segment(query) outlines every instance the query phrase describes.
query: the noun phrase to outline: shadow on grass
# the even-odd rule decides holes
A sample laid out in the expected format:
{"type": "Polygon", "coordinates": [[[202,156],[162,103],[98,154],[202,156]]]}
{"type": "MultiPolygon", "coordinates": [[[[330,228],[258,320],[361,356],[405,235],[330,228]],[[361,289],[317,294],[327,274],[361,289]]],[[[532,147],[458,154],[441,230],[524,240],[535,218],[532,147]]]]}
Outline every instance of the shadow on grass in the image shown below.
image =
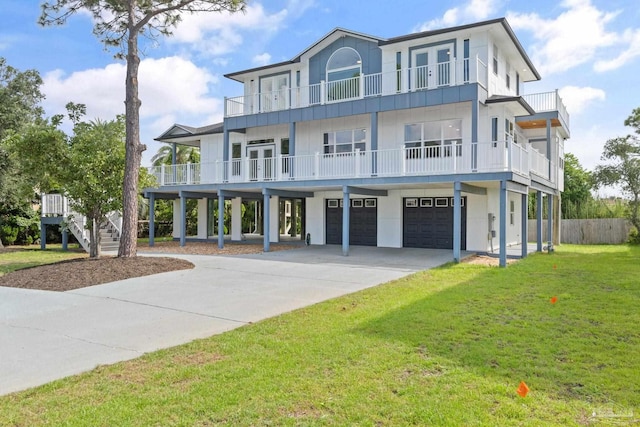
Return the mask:
{"type": "Polygon", "coordinates": [[[505,269],[450,265],[420,274],[414,278],[427,288],[435,282],[450,281],[448,287],[367,323],[356,329],[359,333],[385,340],[399,340],[427,357],[441,357],[462,368],[483,376],[490,376],[517,383],[521,380],[555,398],[580,400],[584,402],[609,402],[634,407],[640,405],[637,375],[640,370],[640,289],[638,284],[640,248],[604,248],[600,250],[560,252],[550,255],[538,254],[505,269]],[[550,302],[555,295],[557,302],[550,302]]]}

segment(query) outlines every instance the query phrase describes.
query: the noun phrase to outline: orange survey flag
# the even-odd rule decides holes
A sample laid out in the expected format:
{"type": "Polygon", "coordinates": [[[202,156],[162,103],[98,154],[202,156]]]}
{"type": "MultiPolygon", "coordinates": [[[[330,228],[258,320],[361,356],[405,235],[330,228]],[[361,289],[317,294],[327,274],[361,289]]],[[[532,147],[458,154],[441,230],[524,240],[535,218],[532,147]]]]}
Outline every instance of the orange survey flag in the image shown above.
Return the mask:
{"type": "Polygon", "coordinates": [[[555,296],[553,296],[550,300],[551,303],[554,304],[557,302],[558,298],[555,296]]]}
{"type": "Polygon", "coordinates": [[[529,388],[525,382],[523,381],[522,380],[517,390],[517,393],[522,397],[526,397],[527,393],[529,392],[529,388]]]}

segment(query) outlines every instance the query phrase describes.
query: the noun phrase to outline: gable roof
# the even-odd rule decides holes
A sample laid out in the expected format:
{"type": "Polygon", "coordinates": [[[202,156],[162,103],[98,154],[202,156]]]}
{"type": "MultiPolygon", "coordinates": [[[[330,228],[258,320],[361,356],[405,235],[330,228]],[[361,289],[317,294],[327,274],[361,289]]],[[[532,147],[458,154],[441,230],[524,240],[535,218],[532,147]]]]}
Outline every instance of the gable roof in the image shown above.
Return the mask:
{"type": "Polygon", "coordinates": [[[338,33],[342,36],[350,36],[367,40],[378,43],[379,43],[385,39],[346,29],[340,27],[336,27],[317,41],[290,60],[284,61],[277,63],[253,68],[231,73],[226,74],[223,76],[238,81],[242,82],[234,77],[245,74],[269,69],[299,63],[302,57],[327,40],[333,37],[338,33]]]}
{"type": "Polygon", "coordinates": [[[206,135],[217,134],[223,133],[223,122],[213,124],[200,127],[193,127],[179,124],[175,124],[168,129],[162,134],[153,140],[164,142],[180,142],[181,139],[184,139],[183,143],[187,142],[194,137],[206,135]]]}
{"type": "Polygon", "coordinates": [[[469,24],[408,34],[387,39],[337,27],[332,30],[324,36],[290,60],[285,61],[226,74],[223,76],[241,82],[237,77],[243,74],[278,68],[300,62],[301,58],[328,39],[338,33],[349,36],[365,39],[378,43],[379,46],[383,46],[415,39],[440,35],[460,31],[478,28],[485,26],[499,26],[503,28],[506,34],[511,40],[519,53],[530,70],[537,80],[541,79],[540,75],[517,38],[505,17],[469,24]]]}
{"type": "Polygon", "coordinates": [[[473,29],[485,26],[493,26],[491,25],[501,26],[509,37],[527,65],[536,78],[540,81],[541,77],[516,36],[505,17],[469,24],[458,26],[409,34],[392,38],[379,42],[379,45],[387,45],[425,37],[431,37],[443,34],[473,29]]]}

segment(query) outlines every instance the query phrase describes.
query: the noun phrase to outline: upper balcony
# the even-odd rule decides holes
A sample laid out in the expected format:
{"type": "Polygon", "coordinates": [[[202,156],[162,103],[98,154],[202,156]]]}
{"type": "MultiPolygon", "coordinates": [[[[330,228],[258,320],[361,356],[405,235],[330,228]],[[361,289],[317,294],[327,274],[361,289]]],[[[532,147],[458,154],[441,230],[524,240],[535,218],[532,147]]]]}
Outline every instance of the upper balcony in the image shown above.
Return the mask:
{"type": "Polygon", "coordinates": [[[387,95],[473,83],[477,83],[486,88],[488,78],[486,65],[478,58],[444,62],[436,64],[397,70],[392,72],[360,75],[345,79],[332,81],[324,81],[308,86],[289,88],[281,88],[275,91],[259,93],[225,99],[225,118],[314,106],[387,95]]]}
{"type": "MultiPolygon", "coordinates": [[[[562,126],[568,134],[570,127],[570,116],[557,90],[550,92],[523,95],[523,98],[533,109],[537,113],[557,112],[558,118],[552,118],[552,126],[562,126]]],[[[518,121],[518,125],[524,129],[538,128],[546,126],[545,121],[527,118],[518,121]]]]}
{"type": "Polygon", "coordinates": [[[245,158],[198,164],[164,165],[150,168],[150,173],[156,177],[157,183],[161,186],[211,184],[306,181],[359,178],[374,178],[486,173],[497,172],[511,172],[528,178],[535,175],[547,181],[555,182],[554,164],[535,149],[508,141],[498,141],[486,143],[470,143],[425,147],[405,147],[389,150],[360,151],[341,153],[282,156],[255,159],[245,158]]]}

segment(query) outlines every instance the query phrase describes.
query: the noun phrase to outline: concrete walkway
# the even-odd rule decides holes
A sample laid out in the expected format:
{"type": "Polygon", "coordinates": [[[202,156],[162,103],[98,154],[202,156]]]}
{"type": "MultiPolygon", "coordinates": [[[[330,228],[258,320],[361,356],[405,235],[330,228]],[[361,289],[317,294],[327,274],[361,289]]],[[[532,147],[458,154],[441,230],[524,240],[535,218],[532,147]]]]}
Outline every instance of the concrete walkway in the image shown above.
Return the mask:
{"type": "Polygon", "coordinates": [[[237,256],[195,256],[175,255],[195,263],[195,268],[120,281],[62,293],[0,287],[0,395],[36,386],[61,378],[93,369],[97,366],[135,358],[145,353],[221,333],[244,325],[325,300],[364,289],[451,261],[452,251],[420,249],[393,249],[352,247],[350,257],[342,257],[340,246],[313,246],[295,250],[237,256]]]}

